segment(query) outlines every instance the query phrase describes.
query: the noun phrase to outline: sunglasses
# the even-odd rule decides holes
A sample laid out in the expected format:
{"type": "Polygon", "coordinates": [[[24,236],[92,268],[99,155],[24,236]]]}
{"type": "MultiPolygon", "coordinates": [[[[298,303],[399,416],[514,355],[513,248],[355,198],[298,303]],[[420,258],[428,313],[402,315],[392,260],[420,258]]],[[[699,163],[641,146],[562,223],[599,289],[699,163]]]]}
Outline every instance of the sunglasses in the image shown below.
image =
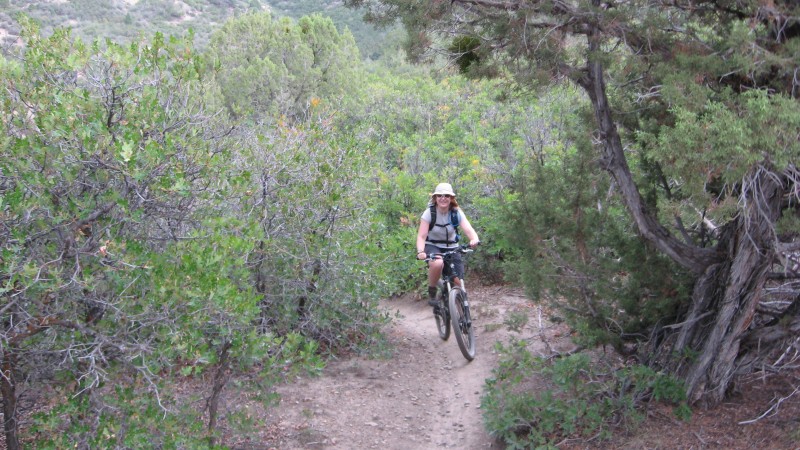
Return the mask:
{"type": "Polygon", "coordinates": [[[434,198],[447,198],[449,199],[453,197],[451,195],[443,194],[436,194],[435,193],[434,198]]]}

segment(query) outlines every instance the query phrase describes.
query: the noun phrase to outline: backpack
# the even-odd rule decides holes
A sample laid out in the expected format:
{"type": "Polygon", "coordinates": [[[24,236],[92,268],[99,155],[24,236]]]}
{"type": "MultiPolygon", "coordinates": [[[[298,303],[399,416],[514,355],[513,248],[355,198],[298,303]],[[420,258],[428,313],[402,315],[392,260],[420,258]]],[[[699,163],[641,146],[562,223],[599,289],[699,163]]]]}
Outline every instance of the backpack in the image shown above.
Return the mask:
{"type": "MultiPolygon", "coordinates": [[[[435,244],[450,244],[457,243],[460,238],[458,231],[458,226],[460,222],[460,217],[457,209],[450,209],[450,225],[452,225],[455,231],[455,236],[453,241],[429,240],[428,242],[435,244]]],[[[436,207],[435,203],[430,205],[431,221],[429,227],[429,231],[433,229],[434,226],[447,226],[445,225],[437,225],[437,218],[436,207]]]]}

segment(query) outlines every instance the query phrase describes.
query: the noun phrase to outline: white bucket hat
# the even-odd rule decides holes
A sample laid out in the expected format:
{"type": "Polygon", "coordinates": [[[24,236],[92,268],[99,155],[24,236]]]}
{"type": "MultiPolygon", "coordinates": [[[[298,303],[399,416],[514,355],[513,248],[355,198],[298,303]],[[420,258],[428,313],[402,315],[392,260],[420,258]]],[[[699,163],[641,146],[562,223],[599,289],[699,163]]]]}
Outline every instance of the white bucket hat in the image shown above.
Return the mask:
{"type": "Polygon", "coordinates": [[[452,186],[448,183],[441,183],[436,186],[435,191],[430,195],[439,195],[441,194],[453,196],[455,197],[455,193],[453,191],[452,186]]]}

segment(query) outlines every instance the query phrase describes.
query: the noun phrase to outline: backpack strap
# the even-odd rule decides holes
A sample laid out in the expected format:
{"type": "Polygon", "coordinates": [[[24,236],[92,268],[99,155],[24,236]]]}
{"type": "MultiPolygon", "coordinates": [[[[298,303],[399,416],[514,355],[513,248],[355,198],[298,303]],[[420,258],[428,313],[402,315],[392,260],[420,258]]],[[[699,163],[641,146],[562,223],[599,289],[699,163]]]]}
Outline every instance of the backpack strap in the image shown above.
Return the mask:
{"type": "Polygon", "coordinates": [[[460,216],[457,209],[456,210],[455,208],[450,210],[450,221],[454,228],[458,227],[460,223],[460,216]]]}
{"type": "MultiPolygon", "coordinates": [[[[429,240],[427,241],[433,244],[453,244],[459,242],[460,236],[457,229],[460,222],[460,217],[457,209],[450,209],[450,225],[452,225],[455,231],[454,240],[429,240]]],[[[440,225],[436,223],[437,218],[436,211],[436,205],[431,203],[430,208],[431,220],[429,224],[429,231],[433,229],[434,226],[446,227],[446,225],[440,225]]]]}
{"type": "Polygon", "coordinates": [[[460,235],[458,229],[460,222],[460,218],[459,211],[454,208],[450,210],[450,221],[455,233],[454,240],[457,243],[460,239],[460,235]]]}

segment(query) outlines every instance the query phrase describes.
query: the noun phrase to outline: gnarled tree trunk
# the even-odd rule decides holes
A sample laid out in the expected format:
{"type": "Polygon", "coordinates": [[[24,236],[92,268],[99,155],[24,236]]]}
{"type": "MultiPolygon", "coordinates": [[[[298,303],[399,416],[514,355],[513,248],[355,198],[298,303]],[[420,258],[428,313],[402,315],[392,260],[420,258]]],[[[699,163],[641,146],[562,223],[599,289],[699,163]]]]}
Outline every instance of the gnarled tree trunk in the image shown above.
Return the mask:
{"type": "Polygon", "coordinates": [[[658,345],[649,349],[649,362],[683,377],[686,382],[690,402],[712,405],[722,401],[730,387],[740,359],[747,358],[747,348],[741,348],[742,340],[746,337],[760,299],[774,251],[774,223],[779,218],[782,188],[775,178],[762,171],[752,177],[753,197],[739,217],[727,226],[717,247],[727,255],[723,261],[711,265],[695,281],[691,304],[679,324],[659,330],[661,336],[654,342],[658,345]]]}
{"type": "MultiPolygon", "coordinates": [[[[743,183],[741,198],[747,202],[739,217],[730,222],[715,248],[706,248],[690,245],[678,239],[659,223],[654,213],[648,210],[627,164],[623,148],[608,101],[601,63],[590,60],[584,71],[573,80],[586,91],[593,105],[603,145],[599,162],[602,168],[611,174],[620,188],[623,199],[641,235],[669,257],[697,275],[690,304],[679,324],[660,328],[641,356],[648,364],[662,368],[684,379],[687,385],[687,393],[691,402],[712,405],[722,401],[731,384],[742,341],[754,316],[769,266],[775,251],[774,223],[779,219],[783,189],[779,176],[760,167],[743,183]]],[[[599,31],[588,34],[590,53],[600,51],[599,31]]]]}

